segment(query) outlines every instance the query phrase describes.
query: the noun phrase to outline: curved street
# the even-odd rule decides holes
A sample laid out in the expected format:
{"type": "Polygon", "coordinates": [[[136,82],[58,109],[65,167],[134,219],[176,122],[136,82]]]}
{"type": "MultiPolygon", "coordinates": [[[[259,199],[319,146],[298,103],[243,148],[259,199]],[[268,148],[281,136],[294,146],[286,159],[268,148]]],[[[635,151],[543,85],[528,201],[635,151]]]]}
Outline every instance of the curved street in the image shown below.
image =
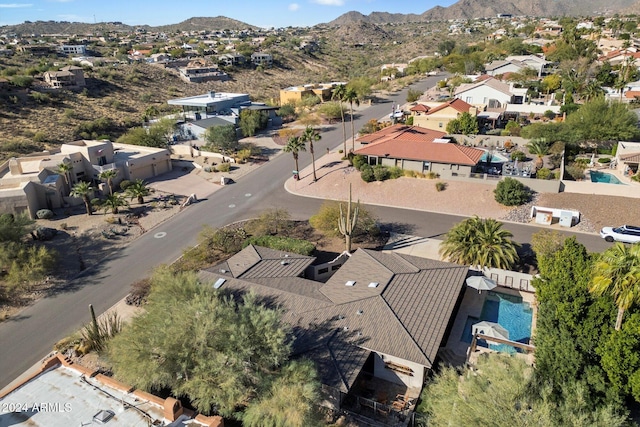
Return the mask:
{"type": "MultiPolygon", "coordinates": [[[[197,235],[204,224],[219,227],[232,222],[252,217],[269,208],[286,208],[294,219],[307,219],[318,211],[322,200],[299,197],[284,191],[284,182],[291,174],[292,160],[290,155],[278,155],[234,184],[222,188],[201,202],[193,205],[143,235],[124,248],[108,255],[101,264],[89,269],[51,297],[42,299],[0,325],[0,390],[51,351],[55,342],[77,330],[90,319],[88,305],[93,304],[97,313],[102,313],[128,294],[130,284],[148,275],[156,265],[171,262],[178,258],[185,247],[195,244],[197,235]]],[[[464,217],[396,208],[392,206],[370,206],[370,210],[377,216],[386,228],[424,237],[439,238],[464,217]]],[[[405,103],[407,89],[390,96],[388,100],[358,111],[354,127],[359,130],[369,119],[382,117],[390,113],[391,103],[405,103]]],[[[316,153],[323,153],[328,148],[342,147],[342,127],[338,124],[333,128],[324,130],[320,141],[315,143],[316,153]]],[[[527,244],[538,228],[528,225],[509,223],[504,226],[514,234],[514,241],[527,244]]],[[[609,246],[599,236],[565,231],[564,234],[573,235],[591,251],[600,251],[609,246]]],[[[429,77],[411,87],[424,92],[442,77],[429,77]]],[[[300,169],[311,163],[309,155],[300,155],[300,169]]]]}

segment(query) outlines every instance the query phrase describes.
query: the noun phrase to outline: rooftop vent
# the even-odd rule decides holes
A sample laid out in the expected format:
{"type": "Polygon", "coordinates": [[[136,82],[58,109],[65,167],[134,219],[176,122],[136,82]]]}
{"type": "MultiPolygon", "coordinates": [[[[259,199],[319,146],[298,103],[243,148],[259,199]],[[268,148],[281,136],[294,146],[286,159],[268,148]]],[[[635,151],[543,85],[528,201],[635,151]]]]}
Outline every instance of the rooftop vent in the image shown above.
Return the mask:
{"type": "Polygon", "coordinates": [[[213,288],[216,289],[220,288],[226,281],[226,279],[222,278],[220,278],[214,283],[213,288]]]}
{"type": "Polygon", "coordinates": [[[102,410],[93,416],[93,420],[97,422],[99,424],[105,424],[112,419],[115,415],[114,411],[108,410],[102,410]]]}
{"type": "Polygon", "coordinates": [[[349,286],[351,287],[355,285],[356,283],[356,281],[347,281],[345,284],[345,286],[349,286]]]}
{"type": "Polygon", "coordinates": [[[362,315],[364,313],[363,310],[358,310],[357,313],[358,315],[362,315]]]}
{"type": "Polygon", "coordinates": [[[344,331],[348,331],[350,329],[346,326],[344,326],[343,329],[344,331]]]}
{"type": "Polygon", "coordinates": [[[283,260],[282,262],[281,260],[281,265],[285,266],[289,264],[289,262],[285,260],[283,260]]]}
{"type": "Polygon", "coordinates": [[[220,273],[224,273],[223,274],[227,273],[227,270],[223,269],[220,269],[220,273]]]}
{"type": "Polygon", "coordinates": [[[377,288],[379,284],[379,282],[372,282],[370,283],[369,283],[368,287],[371,288],[377,288]]]}

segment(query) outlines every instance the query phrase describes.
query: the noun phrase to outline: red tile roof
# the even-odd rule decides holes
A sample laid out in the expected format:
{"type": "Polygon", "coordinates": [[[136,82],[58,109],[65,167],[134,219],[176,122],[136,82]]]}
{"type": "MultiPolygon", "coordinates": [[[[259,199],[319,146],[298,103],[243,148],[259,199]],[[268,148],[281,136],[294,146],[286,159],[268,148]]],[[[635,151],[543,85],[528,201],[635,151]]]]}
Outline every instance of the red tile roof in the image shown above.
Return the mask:
{"type": "Polygon", "coordinates": [[[626,97],[624,98],[635,99],[636,97],[640,97],[640,91],[630,91],[632,90],[625,92],[624,96],[626,97]]]}
{"type": "Polygon", "coordinates": [[[410,111],[414,111],[423,112],[429,111],[430,109],[429,107],[423,104],[417,104],[417,105],[411,108],[410,111]]]}
{"type": "Polygon", "coordinates": [[[468,165],[476,165],[485,151],[452,143],[434,142],[434,140],[442,138],[446,135],[445,133],[415,126],[409,126],[398,124],[381,130],[373,134],[363,136],[357,140],[370,144],[355,151],[355,154],[368,155],[400,159],[426,161],[448,164],[468,165]]]}
{"type": "Polygon", "coordinates": [[[460,112],[460,113],[469,112],[472,106],[459,98],[454,99],[446,102],[428,111],[427,115],[430,115],[434,113],[442,110],[448,107],[451,107],[456,110],[460,112]]]}

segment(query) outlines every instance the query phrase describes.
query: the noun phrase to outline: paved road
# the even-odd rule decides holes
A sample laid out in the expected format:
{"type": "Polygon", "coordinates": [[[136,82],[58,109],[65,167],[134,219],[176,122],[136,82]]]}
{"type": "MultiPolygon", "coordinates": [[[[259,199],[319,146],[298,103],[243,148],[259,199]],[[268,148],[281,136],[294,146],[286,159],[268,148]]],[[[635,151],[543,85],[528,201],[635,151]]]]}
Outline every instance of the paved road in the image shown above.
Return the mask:
{"type": "MultiPolygon", "coordinates": [[[[16,317],[0,324],[0,390],[50,352],[54,343],[75,331],[89,320],[88,304],[93,304],[97,313],[102,313],[126,295],[131,283],[147,275],[158,264],[172,262],[180,256],[183,248],[195,244],[197,235],[204,223],[217,227],[239,220],[252,217],[265,209],[273,207],[286,207],[295,219],[306,219],[317,211],[323,201],[298,197],[287,193],[282,186],[292,170],[292,156],[282,155],[276,157],[235,184],[222,188],[207,199],[190,207],[139,238],[126,247],[111,254],[100,264],[91,269],[53,296],[41,300],[24,310],[16,317]]],[[[400,231],[422,236],[438,238],[462,217],[375,206],[369,208],[386,225],[400,231]]],[[[369,119],[382,117],[390,112],[391,102],[405,103],[406,89],[392,96],[387,103],[376,104],[360,112],[355,124],[357,130],[369,119]]],[[[339,124],[334,128],[322,132],[322,140],[315,144],[317,153],[322,153],[328,148],[341,146],[342,130],[339,124]]],[[[521,243],[529,242],[535,227],[510,223],[506,228],[514,233],[515,240],[521,243]]],[[[596,236],[577,234],[579,240],[591,250],[600,251],[609,246],[596,236]]],[[[421,91],[434,85],[438,77],[432,77],[412,86],[421,91]]],[[[301,156],[301,169],[309,163],[308,156],[301,156]]]]}

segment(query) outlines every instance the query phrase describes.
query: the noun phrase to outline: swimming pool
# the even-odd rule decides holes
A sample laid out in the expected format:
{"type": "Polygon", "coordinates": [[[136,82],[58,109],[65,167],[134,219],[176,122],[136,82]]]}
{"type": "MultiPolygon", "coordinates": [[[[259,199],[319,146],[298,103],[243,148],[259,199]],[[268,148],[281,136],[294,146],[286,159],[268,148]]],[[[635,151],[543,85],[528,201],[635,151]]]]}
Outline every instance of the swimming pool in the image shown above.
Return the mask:
{"type": "MultiPolygon", "coordinates": [[[[505,163],[510,161],[510,159],[506,157],[505,156],[495,152],[494,151],[491,155],[491,163],[505,163]]],[[[489,152],[485,150],[485,153],[481,156],[480,161],[486,163],[488,158],[489,152]]]]}
{"type": "MultiPolygon", "coordinates": [[[[488,321],[498,323],[508,331],[510,340],[526,344],[530,342],[533,315],[533,311],[529,304],[523,301],[521,297],[501,293],[497,292],[489,291],[483,306],[481,313],[480,318],[469,316],[466,321],[464,330],[461,339],[465,342],[471,343],[472,339],[472,325],[481,321],[488,321]]],[[[514,351],[512,347],[504,345],[495,345],[491,344],[490,348],[502,351],[514,351]]]]}
{"type": "Polygon", "coordinates": [[[620,181],[617,177],[611,174],[592,170],[590,174],[591,181],[595,183],[602,183],[617,184],[626,185],[620,181]]]}

